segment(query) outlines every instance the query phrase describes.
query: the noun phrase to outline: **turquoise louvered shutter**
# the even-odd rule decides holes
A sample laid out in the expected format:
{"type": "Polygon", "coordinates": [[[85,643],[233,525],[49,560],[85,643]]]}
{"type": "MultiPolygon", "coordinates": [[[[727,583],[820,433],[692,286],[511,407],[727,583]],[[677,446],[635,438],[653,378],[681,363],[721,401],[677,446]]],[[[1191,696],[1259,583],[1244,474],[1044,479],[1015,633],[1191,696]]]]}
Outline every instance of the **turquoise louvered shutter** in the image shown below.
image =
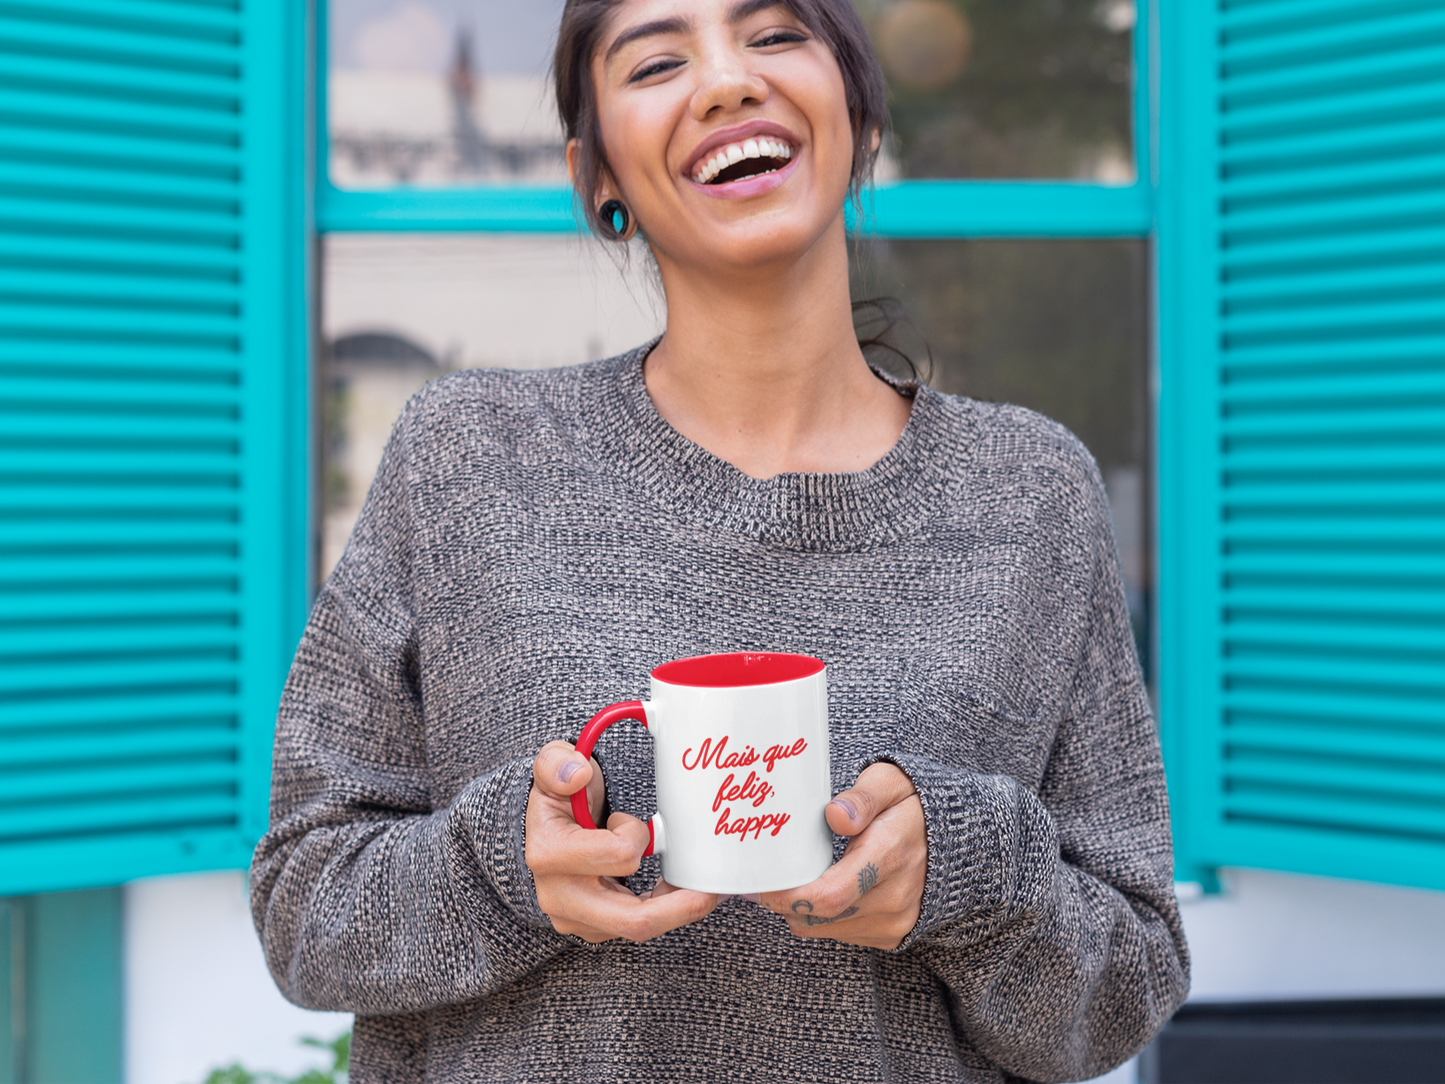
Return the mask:
{"type": "Polygon", "coordinates": [[[301,116],[304,9],[276,0],[0,0],[0,895],[116,882],[147,874],[242,865],[265,823],[271,724],[304,593],[304,371],[301,116]]]}
{"type": "Polygon", "coordinates": [[[1163,718],[1184,876],[1215,865],[1244,865],[1445,888],[1445,0],[1175,0],[1165,25],[1161,251],[1161,506],[1163,718]]]}

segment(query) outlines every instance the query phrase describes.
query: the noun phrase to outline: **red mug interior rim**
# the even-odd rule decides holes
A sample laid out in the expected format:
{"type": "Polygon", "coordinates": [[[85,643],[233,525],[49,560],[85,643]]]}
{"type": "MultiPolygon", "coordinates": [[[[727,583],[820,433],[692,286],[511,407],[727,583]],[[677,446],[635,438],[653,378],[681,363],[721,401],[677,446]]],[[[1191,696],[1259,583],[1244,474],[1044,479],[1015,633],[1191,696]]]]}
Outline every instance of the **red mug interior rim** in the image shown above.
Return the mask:
{"type": "Polygon", "coordinates": [[[768,685],[807,678],[823,671],[826,664],[821,660],[807,655],[765,652],[736,652],[701,656],[663,663],[652,670],[652,677],[663,683],[679,686],[722,688],[768,685]]]}

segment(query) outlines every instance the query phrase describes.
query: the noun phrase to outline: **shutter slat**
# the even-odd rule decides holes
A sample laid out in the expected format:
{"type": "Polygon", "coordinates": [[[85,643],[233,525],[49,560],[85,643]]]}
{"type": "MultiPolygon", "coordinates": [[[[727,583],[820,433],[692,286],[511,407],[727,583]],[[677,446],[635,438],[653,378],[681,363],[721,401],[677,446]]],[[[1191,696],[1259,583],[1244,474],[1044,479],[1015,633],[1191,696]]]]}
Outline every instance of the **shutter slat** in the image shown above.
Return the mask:
{"type": "Polygon", "coordinates": [[[0,34],[0,86],[62,97],[133,103],[142,107],[163,107],[194,118],[239,116],[242,110],[238,85],[233,79],[222,80],[181,71],[130,66],[100,66],[63,55],[31,56],[22,48],[9,48],[0,34]]]}
{"type": "Polygon", "coordinates": [[[1237,647],[1242,650],[1274,644],[1309,647],[1361,654],[1389,653],[1402,658],[1435,658],[1445,652],[1445,628],[1434,630],[1417,628],[1374,628],[1301,621],[1238,618],[1231,622],[1231,632],[1225,643],[1226,652],[1237,647]]]}
{"type": "Polygon", "coordinates": [[[211,216],[223,216],[232,228],[243,209],[236,199],[233,184],[224,180],[208,182],[194,177],[171,178],[149,174],[109,170],[100,173],[77,166],[26,161],[0,160],[0,188],[8,198],[27,201],[25,206],[33,210],[34,201],[52,198],[60,207],[84,204],[135,209],[160,209],[211,216]]]}
{"type": "Polygon", "coordinates": [[[17,0],[0,3],[0,14],[42,22],[52,22],[64,27],[87,25],[124,30],[139,34],[148,39],[153,36],[226,43],[233,46],[239,43],[241,26],[237,3],[178,3],[173,0],[17,0]]]}
{"type": "Polygon", "coordinates": [[[1222,34],[1220,61],[1226,80],[1244,77],[1251,73],[1329,67],[1343,60],[1374,55],[1392,55],[1418,48],[1421,44],[1445,42],[1445,14],[1436,5],[1410,11],[1369,10],[1355,20],[1317,25],[1298,22],[1276,34],[1222,34]]]}
{"type": "Polygon", "coordinates": [[[1223,563],[1226,584],[1232,587],[1259,582],[1288,582],[1290,576],[1324,578],[1338,580],[1348,577],[1377,580],[1394,577],[1403,581],[1428,582],[1440,576],[1439,555],[1425,551],[1413,553],[1389,550],[1369,555],[1354,551],[1323,555],[1314,552],[1297,550],[1241,557],[1227,557],[1223,563]]]}
{"type": "Polygon", "coordinates": [[[1302,413],[1278,411],[1267,414],[1261,412],[1235,413],[1223,419],[1221,427],[1226,439],[1245,439],[1253,435],[1268,436],[1281,443],[1292,437],[1316,436],[1338,442],[1349,440],[1353,436],[1378,433],[1382,436],[1437,432],[1445,425],[1445,409],[1428,403],[1421,405],[1403,403],[1393,409],[1372,409],[1368,407],[1353,413],[1341,406],[1334,409],[1302,413]]]}
{"type": "Polygon", "coordinates": [[[223,552],[239,555],[240,537],[235,526],[205,524],[188,526],[168,524],[161,528],[153,524],[135,523],[113,523],[108,525],[103,537],[98,537],[92,528],[52,522],[39,524],[0,517],[0,553],[17,558],[41,552],[54,556],[67,555],[82,560],[101,554],[223,552]]]}
{"type": "Polygon", "coordinates": [[[1297,754],[1307,758],[1326,756],[1342,759],[1356,758],[1368,761],[1391,761],[1405,766],[1425,764],[1445,770],[1445,731],[1435,734],[1424,734],[1417,730],[1397,733],[1373,720],[1358,721],[1354,726],[1325,726],[1313,719],[1306,727],[1289,721],[1245,717],[1231,720],[1226,733],[1227,750],[1286,757],[1297,754]]]}
{"type": "Polygon", "coordinates": [[[1223,38],[1238,41],[1274,35],[1291,35],[1299,32],[1302,27],[1339,26],[1355,26],[1381,17],[1435,10],[1437,0],[1371,0],[1370,5],[1361,5],[1358,0],[1267,0],[1263,3],[1231,3],[1221,6],[1219,25],[1223,38]]]}
{"type": "Polygon", "coordinates": [[[99,126],[94,130],[80,130],[64,122],[63,118],[37,115],[26,125],[17,124],[13,118],[0,115],[0,155],[14,162],[47,163],[94,171],[97,175],[111,171],[225,182],[239,177],[243,154],[233,145],[181,141],[145,134],[140,128],[132,132],[99,126]]]}
{"type": "Polygon", "coordinates": [[[194,584],[186,590],[158,591],[97,590],[88,596],[60,593],[44,598],[13,593],[0,593],[0,599],[9,621],[22,626],[28,623],[53,626],[63,623],[80,625],[110,621],[119,638],[124,636],[123,622],[164,620],[195,613],[239,615],[243,601],[236,590],[225,588],[207,588],[194,584]]]}
{"type": "Polygon", "coordinates": [[[111,578],[119,582],[152,581],[167,578],[191,582],[198,580],[222,580],[235,574],[237,554],[190,556],[162,551],[154,555],[122,555],[108,553],[89,558],[73,555],[23,557],[14,555],[4,557],[4,582],[54,582],[63,576],[73,577],[78,584],[90,584],[111,578]]]}
{"type": "Polygon", "coordinates": [[[1445,296],[1437,290],[1421,291],[1424,296],[1390,302],[1322,297],[1317,305],[1269,312],[1231,313],[1224,315],[1221,324],[1227,342],[1247,347],[1323,340],[1338,342],[1345,336],[1366,337],[1375,340],[1396,337],[1421,337],[1445,339],[1445,296]]]}
{"type": "MultiPolygon", "coordinates": [[[[1334,793],[1318,794],[1294,788],[1279,794],[1256,789],[1230,792],[1226,800],[1225,818],[1227,822],[1244,821],[1293,826],[1305,831],[1327,832],[1333,835],[1356,832],[1365,846],[1375,837],[1425,841],[1438,846],[1445,841],[1445,811],[1424,807],[1420,803],[1391,801],[1383,797],[1334,793]]],[[[1337,844],[1344,847],[1347,841],[1341,838],[1337,844]]]]}
{"type": "Polygon", "coordinates": [[[1353,95],[1346,105],[1316,98],[1279,103],[1230,113],[1220,132],[1225,147],[1243,153],[1254,147],[1275,155],[1282,149],[1312,145],[1309,141],[1323,138],[1333,145],[1341,138],[1366,138],[1378,143],[1397,135],[1399,126],[1438,117],[1445,98],[1437,83],[1423,82],[1419,84],[1378,88],[1367,94],[1353,95]]]}
{"type": "Polygon", "coordinates": [[[21,734],[21,740],[29,740],[37,729],[72,730],[76,728],[109,729],[115,732],[149,732],[159,720],[174,719],[234,716],[238,700],[232,692],[175,688],[170,690],[109,700],[99,699],[83,702],[33,702],[22,705],[0,705],[0,739],[8,743],[21,734]]]}
{"type": "Polygon", "coordinates": [[[175,650],[183,651],[223,649],[238,657],[241,643],[236,624],[212,619],[148,625],[139,623],[129,628],[123,642],[118,642],[113,630],[105,625],[91,628],[82,627],[9,629],[0,625],[0,665],[19,665],[33,658],[59,659],[109,657],[142,657],[175,650]]]}
{"type": "Polygon", "coordinates": [[[1259,650],[1243,653],[1227,650],[1223,670],[1227,688],[1269,687],[1269,683],[1307,687],[1374,690],[1382,697],[1428,701],[1439,705],[1445,702],[1445,669],[1439,658],[1416,662],[1405,662],[1375,657],[1347,659],[1332,653],[1317,652],[1311,657],[1303,647],[1291,651],[1288,644],[1273,645],[1268,653],[1259,650]]]}
{"type": "MultiPolygon", "coordinates": [[[[144,796],[148,798],[170,791],[191,792],[206,790],[226,792],[235,785],[235,761],[221,750],[193,754],[181,763],[125,764],[113,767],[76,767],[61,771],[48,771],[28,765],[23,772],[11,773],[9,779],[0,764],[0,779],[5,797],[0,800],[0,821],[4,816],[6,806],[37,799],[60,800],[71,797],[84,799],[97,794],[144,796]]],[[[174,754],[167,750],[167,761],[174,761],[174,754]]]]}
{"type": "Polygon", "coordinates": [[[56,765],[112,764],[119,761],[131,761],[171,763],[178,761],[213,761],[237,758],[241,738],[233,725],[204,725],[174,726],[117,735],[85,731],[63,730],[40,738],[12,739],[5,743],[3,769],[29,771],[56,765]]]}
{"type": "Polygon", "coordinates": [[[1338,163],[1327,169],[1312,170],[1303,175],[1259,174],[1228,178],[1221,186],[1222,208],[1231,215],[1269,208],[1288,209],[1307,204],[1322,204],[1358,196],[1381,198],[1396,193],[1438,189],[1445,172],[1445,156],[1436,149],[1428,149],[1421,155],[1386,161],[1367,160],[1338,163]]]}
{"type": "Polygon", "coordinates": [[[137,146],[172,146],[183,151],[195,147],[222,147],[233,151],[240,146],[243,129],[240,116],[229,112],[198,113],[175,104],[122,101],[90,95],[56,93],[35,89],[9,86],[0,79],[0,131],[19,132],[43,130],[84,133],[134,141],[137,146]]]}
{"type": "Polygon", "coordinates": [[[1233,75],[1220,90],[1216,101],[1225,116],[1252,108],[1262,108],[1284,102],[1305,100],[1342,101],[1361,93],[1368,94],[1384,87],[1417,85],[1435,80],[1445,49],[1445,44],[1427,40],[1412,43],[1394,52],[1341,56],[1327,65],[1300,69],[1290,68],[1233,75]]]}
{"type": "Polygon", "coordinates": [[[19,199],[13,189],[0,193],[0,221],[13,221],[26,216],[30,221],[26,228],[31,234],[70,236],[87,233],[125,240],[140,237],[184,247],[216,248],[234,252],[239,248],[240,240],[234,211],[220,208],[211,210],[184,206],[167,206],[140,207],[122,200],[107,200],[99,193],[80,193],[98,198],[70,200],[68,191],[45,193],[37,187],[19,199]]]}
{"type": "Polygon", "coordinates": [[[1295,750],[1285,756],[1276,756],[1265,751],[1233,746],[1227,750],[1226,771],[1229,788],[1308,788],[1316,792],[1394,802],[1407,802],[1431,809],[1445,822],[1445,763],[1407,763],[1396,766],[1382,766],[1376,758],[1354,760],[1322,755],[1313,750],[1307,755],[1295,750]]]}
{"type": "Polygon", "coordinates": [[[196,827],[237,827],[237,802],[233,787],[214,786],[197,795],[128,797],[109,801],[102,800],[57,807],[34,807],[13,811],[0,805],[0,845],[30,840],[87,834],[154,831],[164,828],[175,830],[196,827]]]}
{"type": "Polygon", "coordinates": [[[199,312],[210,315],[239,316],[242,294],[234,284],[212,281],[160,282],[124,276],[44,271],[25,272],[0,268],[0,298],[12,305],[25,303],[20,299],[73,298],[95,305],[106,305],[150,312],[199,312]]]}
{"type": "Polygon", "coordinates": [[[89,273],[102,268],[113,271],[129,268],[128,273],[139,279],[199,278],[212,281],[236,283],[241,281],[241,260],[235,251],[210,246],[180,245],[168,242],[118,239],[114,237],[97,237],[87,240],[61,234],[47,237],[41,232],[4,235],[5,223],[0,223],[0,266],[19,267],[31,265],[50,270],[73,269],[89,273]]]}
{"type": "Polygon", "coordinates": [[[1301,132],[1287,140],[1276,138],[1264,144],[1247,144],[1222,149],[1222,179],[1229,180],[1266,176],[1324,183],[1332,180],[1331,170],[1349,168],[1359,160],[1357,156],[1371,155],[1380,163],[1396,161],[1406,164],[1438,154],[1440,134],[1445,128],[1445,121],[1428,114],[1422,117],[1398,118],[1389,125],[1373,125],[1355,129],[1301,132]]]}
{"type": "Polygon", "coordinates": [[[35,19],[16,12],[13,5],[0,5],[0,50],[22,52],[32,56],[49,56],[92,64],[101,71],[117,68],[182,72],[209,78],[223,85],[237,81],[242,74],[236,44],[161,34],[146,34],[124,29],[69,21],[69,13],[57,10],[55,19],[35,19]]]}
{"type": "MultiPolygon", "coordinates": [[[[1412,727],[1439,727],[1440,707],[1434,700],[1418,698],[1396,698],[1385,700],[1373,693],[1349,688],[1339,689],[1324,687],[1301,688],[1295,685],[1268,687],[1258,683],[1245,688],[1226,689],[1222,699],[1224,714],[1288,714],[1311,720],[1316,727],[1341,715],[1352,715],[1363,718],[1379,718],[1401,732],[1412,727]]],[[[1224,735],[1222,726],[1215,738],[1222,746],[1224,735]]]]}
{"type": "Polygon", "coordinates": [[[1224,237],[1226,246],[1235,250],[1249,250],[1324,234],[1335,236],[1345,233],[1394,229],[1403,217],[1413,218],[1415,224],[1445,221],[1445,199],[1433,176],[1429,185],[1422,184],[1412,191],[1353,191],[1328,200],[1294,200],[1290,206],[1272,205],[1259,208],[1235,208],[1230,215],[1231,227],[1224,237]]]}
{"type": "Polygon", "coordinates": [[[1445,247],[1445,229],[1421,222],[1412,230],[1404,223],[1400,229],[1386,228],[1376,235],[1352,230],[1333,236],[1295,237],[1222,252],[1222,277],[1232,282],[1247,278],[1265,278],[1282,271],[1289,274],[1316,273],[1375,267],[1384,268],[1438,262],[1445,247]]]}

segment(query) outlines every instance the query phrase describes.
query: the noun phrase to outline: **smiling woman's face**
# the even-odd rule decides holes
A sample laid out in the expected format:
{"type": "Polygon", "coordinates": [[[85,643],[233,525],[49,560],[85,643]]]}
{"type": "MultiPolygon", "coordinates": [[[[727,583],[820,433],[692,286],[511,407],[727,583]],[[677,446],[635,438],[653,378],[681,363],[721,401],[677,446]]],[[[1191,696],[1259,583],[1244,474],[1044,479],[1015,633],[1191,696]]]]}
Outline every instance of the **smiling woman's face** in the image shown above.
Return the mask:
{"type": "Polygon", "coordinates": [[[832,228],[838,229],[852,169],[853,138],[842,75],[831,50],[784,6],[764,0],[624,0],[614,11],[592,65],[602,138],[618,191],[599,193],[598,200],[617,195],[627,204],[662,262],[720,270],[799,258],[832,228]]]}

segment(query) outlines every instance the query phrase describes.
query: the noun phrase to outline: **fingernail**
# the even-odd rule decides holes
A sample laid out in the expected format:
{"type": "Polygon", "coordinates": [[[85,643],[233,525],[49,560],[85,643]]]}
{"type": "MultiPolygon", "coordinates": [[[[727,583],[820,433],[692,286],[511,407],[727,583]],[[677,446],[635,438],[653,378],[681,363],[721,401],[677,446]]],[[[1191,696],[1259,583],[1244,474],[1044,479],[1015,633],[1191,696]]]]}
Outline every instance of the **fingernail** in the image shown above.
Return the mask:
{"type": "Polygon", "coordinates": [[[568,783],[573,776],[583,767],[584,762],[580,761],[567,761],[558,770],[558,777],[563,784],[568,783]]]}
{"type": "Polygon", "coordinates": [[[756,904],[760,904],[761,900],[760,893],[750,893],[746,894],[741,894],[739,898],[744,899],[756,904]]]}
{"type": "Polygon", "coordinates": [[[858,815],[855,806],[848,800],[842,797],[833,799],[832,804],[835,804],[842,808],[850,822],[856,820],[858,815]]]}

